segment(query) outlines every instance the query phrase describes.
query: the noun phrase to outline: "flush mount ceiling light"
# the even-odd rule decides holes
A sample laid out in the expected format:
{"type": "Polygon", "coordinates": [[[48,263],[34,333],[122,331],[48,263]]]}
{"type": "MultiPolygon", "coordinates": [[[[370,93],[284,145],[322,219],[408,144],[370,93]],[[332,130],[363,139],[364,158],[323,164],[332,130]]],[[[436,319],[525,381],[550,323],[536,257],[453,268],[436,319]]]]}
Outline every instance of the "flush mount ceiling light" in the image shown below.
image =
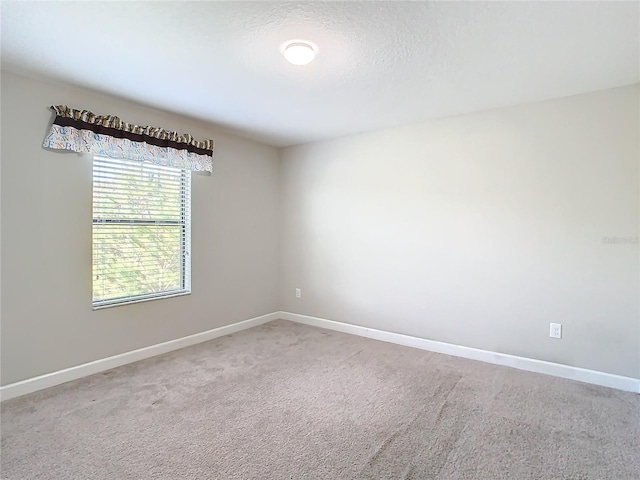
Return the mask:
{"type": "Polygon", "coordinates": [[[295,65],[301,66],[310,63],[315,57],[318,51],[317,46],[310,42],[305,40],[292,40],[284,43],[281,47],[281,51],[286,60],[295,65]]]}

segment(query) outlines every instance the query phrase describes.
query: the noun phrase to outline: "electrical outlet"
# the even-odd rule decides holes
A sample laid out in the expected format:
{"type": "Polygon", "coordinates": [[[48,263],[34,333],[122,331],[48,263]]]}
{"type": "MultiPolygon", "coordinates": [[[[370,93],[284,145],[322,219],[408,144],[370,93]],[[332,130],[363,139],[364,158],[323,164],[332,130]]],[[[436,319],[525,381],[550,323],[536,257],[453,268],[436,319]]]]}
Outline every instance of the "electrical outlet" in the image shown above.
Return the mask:
{"type": "Polygon", "coordinates": [[[300,299],[301,297],[301,290],[300,288],[296,288],[295,290],[295,294],[296,298],[300,299]]]}
{"type": "Polygon", "coordinates": [[[562,337],[562,325],[557,323],[550,323],[550,337],[552,338],[561,339],[562,337]]]}

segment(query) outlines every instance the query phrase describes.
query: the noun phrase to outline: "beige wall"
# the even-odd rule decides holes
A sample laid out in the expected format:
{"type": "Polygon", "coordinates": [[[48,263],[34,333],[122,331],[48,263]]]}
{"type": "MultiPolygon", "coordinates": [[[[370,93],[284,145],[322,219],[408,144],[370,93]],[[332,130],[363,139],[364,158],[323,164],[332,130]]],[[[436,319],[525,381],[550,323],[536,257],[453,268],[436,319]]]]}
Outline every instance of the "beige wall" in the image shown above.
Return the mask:
{"type": "Polygon", "coordinates": [[[2,359],[1,382],[5,384],[277,311],[279,170],[279,153],[277,149],[226,134],[208,124],[132,104],[72,87],[40,82],[3,72],[1,97],[2,217],[2,359]],[[216,142],[213,177],[192,176],[192,295],[94,311],[91,307],[91,215],[92,175],[91,164],[76,154],[47,151],[41,145],[52,119],[51,104],[63,104],[107,114],[117,114],[126,121],[190,133],[199,139],[214,138],[216,142]]]}
{"type": "Polygon", "coordinates": [[[602,237],[639,236],[639,85],[585,95],[357,135],[285,149],[282,158],[281,303],[283,310],[441,341],[640,378],[639,249],[637,244],[607,245],[602,237]],[[563,323],[563,340],[549,339],[549,322],[563,323]],[[302,288],[302,299],[295,299],[294,288],[302,288]]]}
{"type": "Polygon", "coordinates": [[[225,133],[211,125],[68,86],[46,83],[2,72],[1,202],[2,234],[2,385],[280,310],[305,314],[426,338],[640,378],[639,245],[605,245],[603,237],[639,236],[639,85],[580,96],[352,136],[286,149],[282,151],[225,133]],[[193,176],[192,292],[189,296],[91,311],[91,164],[75,154],[47,151],[40,147],[52,118],[48,104],[67,104],[101,113],[116,113],[129,122],[154,125],[217,140],[213,177],[193,176]],[[564,324],[564,338],[559,341],[548,338],[549,321],[564,324]],[[294,288],[303,288],[303,299],[295,299],[294,288]]]}

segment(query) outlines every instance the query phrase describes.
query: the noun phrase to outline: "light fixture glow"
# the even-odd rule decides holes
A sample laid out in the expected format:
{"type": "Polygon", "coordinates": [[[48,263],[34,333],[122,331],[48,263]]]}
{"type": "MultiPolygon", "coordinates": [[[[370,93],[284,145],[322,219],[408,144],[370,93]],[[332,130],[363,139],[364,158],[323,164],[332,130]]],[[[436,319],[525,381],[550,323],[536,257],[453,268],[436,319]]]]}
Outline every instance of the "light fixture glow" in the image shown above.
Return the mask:
{"type": "Polygon", "coordinates": [[[313,44],[305,40],[293,40],[284,43],[281,48],[281,51],[287,61],[298,66],[305,65],[311,62],[315,57],[317,53],[317,47],[313,44]]]}

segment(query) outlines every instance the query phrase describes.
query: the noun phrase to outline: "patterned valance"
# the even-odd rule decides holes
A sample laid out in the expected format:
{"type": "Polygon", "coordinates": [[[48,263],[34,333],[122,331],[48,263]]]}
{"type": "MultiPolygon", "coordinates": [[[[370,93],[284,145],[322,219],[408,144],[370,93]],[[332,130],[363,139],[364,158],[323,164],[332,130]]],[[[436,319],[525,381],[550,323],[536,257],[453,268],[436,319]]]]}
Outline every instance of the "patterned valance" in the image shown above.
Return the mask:
{"type": "Polygon", "coordinates": [[[96,115],[89,111],[73,109],[63,105],[50,107],[57,113],[52,127],[43,144],[45,148],[71,150],[75,152],[104,155],[114,158],[124,158],[161,165],[190,169],[196,173],[211,175],[214,144],[214,140],[196,141],[189,135],[148,126],[140,126],[123,122],[116,116],[104,115],[96,115]]]}

